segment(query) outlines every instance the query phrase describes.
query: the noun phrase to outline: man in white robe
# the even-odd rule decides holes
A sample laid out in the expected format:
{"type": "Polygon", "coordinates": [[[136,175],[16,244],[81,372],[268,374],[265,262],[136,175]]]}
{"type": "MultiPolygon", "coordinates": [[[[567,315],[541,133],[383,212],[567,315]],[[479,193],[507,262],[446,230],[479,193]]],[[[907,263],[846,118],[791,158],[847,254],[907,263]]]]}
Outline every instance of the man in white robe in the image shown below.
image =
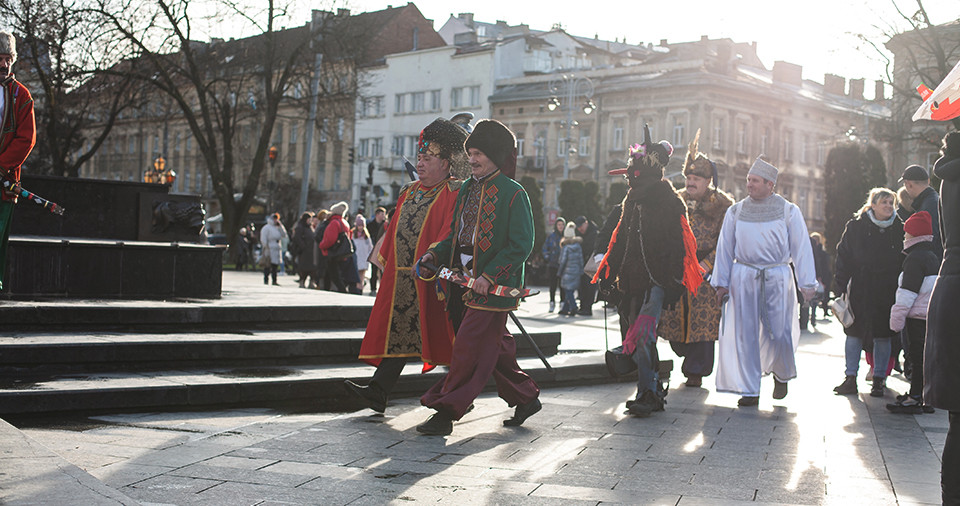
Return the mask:
{"type": "Polygon", "coordinates": [[[717,375],[717,391],[741,394],[740,406],[758,405],[761,375],[773,373],[775,383],[773,397],[780,400],[787,395],[787,381],[796,377],[795,353],[801,333],[797,316],[799,309],[791,262],[803,297],[808,300],[815,295],[816,278],[813,254],[803,217],[798,207],[773,191],[779,169],[758,158],[749,171],[746,185],[749,196],[727,209],[721,229],[711,283],[717,290],[717,298],[724,302],[720,330],[717,375]]]}

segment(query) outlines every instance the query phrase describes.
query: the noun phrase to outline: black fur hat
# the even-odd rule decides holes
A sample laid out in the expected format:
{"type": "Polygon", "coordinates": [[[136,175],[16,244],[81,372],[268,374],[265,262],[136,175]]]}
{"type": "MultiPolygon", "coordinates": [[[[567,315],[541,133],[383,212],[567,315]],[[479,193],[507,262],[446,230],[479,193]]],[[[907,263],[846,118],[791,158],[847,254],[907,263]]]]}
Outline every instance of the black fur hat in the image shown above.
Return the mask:
{"type": "Polygon", "coordinates": [[[504,125],[498,121],[490,119],[478,121],[464,144],[464,150],[474,148],[484,153],[499,169],[504,170],[509,168],[516,155],[516,139],[513,133],[504,125]]]}

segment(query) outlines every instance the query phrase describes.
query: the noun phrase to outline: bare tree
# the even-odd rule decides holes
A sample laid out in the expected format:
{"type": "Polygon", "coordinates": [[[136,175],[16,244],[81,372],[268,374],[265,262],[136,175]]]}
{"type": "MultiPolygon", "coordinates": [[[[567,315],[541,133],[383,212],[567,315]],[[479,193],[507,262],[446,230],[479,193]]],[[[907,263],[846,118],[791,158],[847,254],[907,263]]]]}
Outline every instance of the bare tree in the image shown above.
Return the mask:
{"type": "Polygon", "coordinates": [[[116,46],[98,26],[97,20],[73,0],[12,0],[0,2],[0,15],[8,20],[19,37],[18,77],[29,86],[34,97],[37,123],[37,144],[30,161],[34,172],[77,177],[80,168],[99,148],[123,111],[137,104],[138,94],[130,76],[107,76],[100,73],[116,56],[116,46]],[[74,93],[81,88],[98,91],[94,93],[74,93]]]}
{"type": "Polygon", "coordinates": [[[344,21],[350,17],[318,11],[307,25],[291,29],[279,28],[280,23],[288,18],[287,6],[268,0],[266,4],[246,5],[225,2],[203,4],[204,13],[188,0],[158,0],[148,3],[137,0],[95,0],[105,25],[128,45],[130,68],[114,68],[112,73],[119,76],[129,75],[152,86],[159,94],[172,102],[190,131],[221,207],[225,233],[232,238],[243,223],[266,170],[269,150],[279,115],[286,110],[300,119],[305,118],[309,87],[304,87],[313,71],[314,56],[318,51],[325,55],[322,73],[339,75],[336,79],[328,76],[321,82],[336,84],[335,90],[326,85],[319,93],[328,101],[348,96],[352,108],[355,87],[356,59],[362,54],[365,29],[344,21]],[[196,40],[207,36],[196,26],[211,25],[210,18],[225,23],[232,22],[254,36],[236,40],[203,42],[196,40]]]}
{"type": "MultiPolygon", "coordinates": [[[[893,121],[876,131],[882,140],[888,141],[893,148],[892,171],[896,172],[907,163],[923,162],[908,159],[907,146],[912,145],[921,149],[935,151],[944,132],[945,125],[933,122],[913,123],[912,116],[922,101],[915,87],[922,83],[934,88],[943,80],[960,58],[960,25],[957,21],[938,25],[933,22],[922,0],[900,1],[890,0],[897,15],[889,19],[878,20],[876,36],[859,35],[860,39],[886,62],[885,83],[892,88],[891,112],[893,121]]],[[[960,129],[960,119],[953,119],[952,123],[953,129],[960,129]]]]}

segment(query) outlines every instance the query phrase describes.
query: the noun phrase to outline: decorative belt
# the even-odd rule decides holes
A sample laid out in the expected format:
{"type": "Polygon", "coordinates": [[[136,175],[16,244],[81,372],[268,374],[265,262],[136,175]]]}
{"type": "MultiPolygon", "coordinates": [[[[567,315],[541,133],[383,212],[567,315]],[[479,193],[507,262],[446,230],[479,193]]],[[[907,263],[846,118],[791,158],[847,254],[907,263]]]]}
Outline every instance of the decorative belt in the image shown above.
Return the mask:
{"type": "Polygon", "coordinates": [[[734,262],[743,266],[751,268],[757,271],[756,279],[762,279],[760,286],[761,314],[760,313],[761,321],[765,328],[770,328],[767,310],[765,283],[767,279],[766,276],[766,271],[773,268],[790,265],[786,262],[776,264],[756,265],[740,261],[735,259],[734,262]]]}

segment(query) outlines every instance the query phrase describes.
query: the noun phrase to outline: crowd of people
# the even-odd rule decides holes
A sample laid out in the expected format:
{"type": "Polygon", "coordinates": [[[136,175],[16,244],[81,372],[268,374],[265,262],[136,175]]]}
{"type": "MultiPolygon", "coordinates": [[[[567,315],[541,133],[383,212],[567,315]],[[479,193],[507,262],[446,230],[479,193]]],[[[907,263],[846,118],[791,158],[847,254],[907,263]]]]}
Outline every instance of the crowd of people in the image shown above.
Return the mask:
{"type": "Polygon", "coordinates": [[[348,225],[349,205],[345,202],[339,202],[327,209],[303,212],[289,233],[278,212],[268,216],[266,224],[258,229],[253,222],[241,228],[234,244],[235,269],[241,271],[249,267],[263,269],[264,284],[279,285],[278,275],[285,275],[288,271],[297,276],[297,283],[300,288],[331,290],[344,293],[361,294],[368,284],[371,296],[376,294],[380,271],[376,261],[370,261],[388,223],[387,210],[381,207],[376,209],[373,217],[368,220],[360,213],[353,216],[353,226],[348,225]]]}
{"type": "MultiPolygon", "coordinates": [[[[658,338],[665,339],[680,358],[686,387],[698,388],[714,372],[717,392],[738,394],[740,408],[759,405],[762,376],[772,375],[774,400],[787,397],[789,382],[798,376],[795,357],[801,330],[816,325],[817,308],[827,317],[831,292],[846,299],[854,318],[844,326],[844,380],[834,390],[837,395],[856,395],[862,354],[866,355],[870,396],[886,397],[886,381],[903,354],[902,371],[910,383],[909,391],[891,397],[885,408],[896,414],[922,414],[938,408],[949,410],[950,427],[943,456],[943,476],[960,471],[960,375],[952,365],[960,358],[960,341],[951,338],[956,318],[946,307],[960,289],[960,268],[950,248],[960,248],[960,233],[952,233],[960,219],[960,133],[947,134],[935,170],[950,198],[941,201],[924,168],[912,165],[904,170],[900,192],[874,187],[845,227],[832,262],[823,235],[808,232],[801,209],[775,191],[780,170],[761,156],[750,167],[745,183],[746,197],[738,201],[717,187],[717,165],[699,150],[699,130],[683,162],[684,187],[678,192],[663,174],[674,148],[666,141],[654,142],[645,126],[643,142],[630,147],[626,167],[608,172],[626,177],[628,192],[600,227],[585,217],[555,219],[541,250],[549,286],[549,311],[564,316],[591,316],[595,301],[618,310],[622,344],[607,352],[608,366],[615,375],[636,371],[637,391],[624,405],[629,414],[643,418],[665,409],[666,388],[659,372],[658,338]]],[[[341,292],[362,293],[368,269],[376,299],[359,358],[376,368],[367,384],[345,381],[345,390],[367,407],[382,413],[408,359],[422,362],[424,372],[442,364],[448,371],[420,400],[434,413],[416,429],[426,435],[448,435],[492,377],[499,396],[516,411],[503,425],[516,427],[541,410],[537,383],[517,366],[513,337],[505,328],[508,313],[519,306],[534,235],[529,198],[515,179],[516,139],[506,126],[493,120],[481,120],[472,132],[440,118],[423,129],[418,144],[417,180],[403,188],[391,221],[381,208],[370,221],[357,214],[349,227],[347,203],[336,203],[327,213],[303,213],[289,241],[301,287],[332,287],[341,292]],[[453,269],[460,277],[436,279],[441,266],[453,269]]],[[[286,232],[277,214],[259,233],[264,252],[264,283],[275,282],[286,232]]],[[[944,499],[960,497],[953,484],[943,481],[944,499]]]]}

